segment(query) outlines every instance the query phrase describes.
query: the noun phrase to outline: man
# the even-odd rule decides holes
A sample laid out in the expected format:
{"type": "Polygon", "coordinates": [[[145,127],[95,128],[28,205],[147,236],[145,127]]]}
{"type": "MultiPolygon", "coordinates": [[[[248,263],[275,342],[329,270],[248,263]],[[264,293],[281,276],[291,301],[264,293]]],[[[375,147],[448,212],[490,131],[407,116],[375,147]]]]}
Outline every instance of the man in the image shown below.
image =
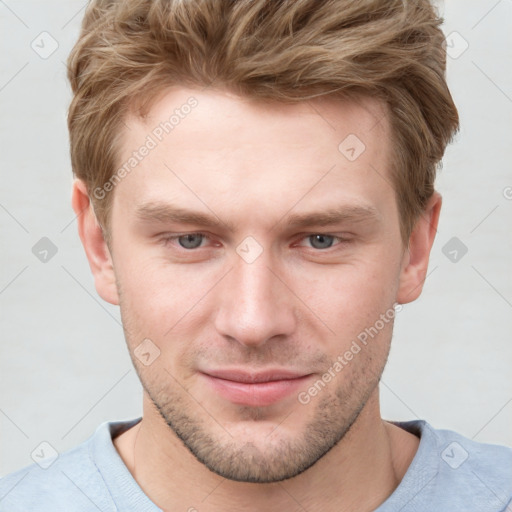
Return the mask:
{"type": "Polygon", "coordinates": [[[88,441],[63,455],[46,470],[34,465],[0,480],[0,510],[205,511],[501,511],[512,510],[512,449],[476,443],[450,431],[437,430],[424,421],[390,423],[380,417],[378,384],[388,356],[395,313],[420,295],[439,218],[442,197],[434,190],[435,169],[458,125],[457,113],[444,79],[445,61],[439,20],[428,0],[400,1],[137,0],[112,2],[99,0],[88,5],[81,35],[69,59],[69,76],[74,94],[69,114],[72,165],[76,177],[72,200],[81,237],[100,297],[120,307],[128,348],[144,389],[143,416],[132,421],[104,423],[88,441]]]}

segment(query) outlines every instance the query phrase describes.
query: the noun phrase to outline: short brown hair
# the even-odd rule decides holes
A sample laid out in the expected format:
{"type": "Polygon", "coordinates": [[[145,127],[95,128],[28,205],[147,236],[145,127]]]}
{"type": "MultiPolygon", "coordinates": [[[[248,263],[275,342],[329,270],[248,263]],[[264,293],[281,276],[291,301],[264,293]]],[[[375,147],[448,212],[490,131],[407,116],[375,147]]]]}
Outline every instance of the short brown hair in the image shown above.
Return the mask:
{"type": "Polygon", "coordinates": [[[437,166],[458,127],[458,114],[445,80],[446,53],[443,45],[442,20],[428,0],[92,0],[86,11],[80,36],[68,59],[68,75],[74,95],[68,113],[73,174],[85,182],[100,224],[107,228],[111,194],[100,200],[91,195],[91,191],[107,182],[116,171],[124,117],[134,104],[139,104],[139,112],[147,111],[151,102],[169,86],[218,86],[255,99],[295,102],[326,95],[345,97],[371,96],[380,99],[387,105],[392,131],[392,159],[390,173],[400,214],[402,239],[406,245],[413,226],[433,193],[437,166]]]}

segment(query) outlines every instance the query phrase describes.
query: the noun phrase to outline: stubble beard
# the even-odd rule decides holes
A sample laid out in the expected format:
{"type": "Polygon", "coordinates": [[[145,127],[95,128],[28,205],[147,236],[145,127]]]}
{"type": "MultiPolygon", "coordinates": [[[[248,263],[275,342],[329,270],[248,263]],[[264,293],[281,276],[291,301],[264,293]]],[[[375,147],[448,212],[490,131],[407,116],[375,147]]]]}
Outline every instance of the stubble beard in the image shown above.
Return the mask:
{"type": "MultiPolygon", "coordinates": [[[[297,403],[295,407],[316,407],[313,416],[293,438],[286,437],[286,430],[278,424],[291,412],[286,412],[276,424],[271,440],[269,435],[258,443],[250,441],[238,441],[221,422],[191,397],[187,397],[187,392],[178,385],[165,389],[150,384],[139,374],[141,382],[152,403],[165,422],[197,460],[217,475],[233,481],[258,483],[273,483],[293,478],[311,467],[343,439],[353,426],[370,397],[377,387],[385,365],[385,359],[376,372],[371,371],[371,363],[357,376],[347,383],[340,374],[340,383],[334,392],[324,388],[308,405],[297,403]],[[280,428],[283,436],[279,437],[280,428]]],[[[257,424],[259,414],[256,408],[240,407],[241,420],[251,417],[251,426],[257,424]]]]}

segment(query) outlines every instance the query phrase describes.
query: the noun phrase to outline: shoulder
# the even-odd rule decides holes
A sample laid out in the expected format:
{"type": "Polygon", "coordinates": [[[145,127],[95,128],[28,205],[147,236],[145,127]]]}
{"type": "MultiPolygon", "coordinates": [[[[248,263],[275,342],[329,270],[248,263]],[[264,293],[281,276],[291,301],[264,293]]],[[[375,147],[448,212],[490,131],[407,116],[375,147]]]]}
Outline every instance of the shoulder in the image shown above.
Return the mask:
{"type": "Polygon", "coordinates": [[[28,510],[32,512],[43,512],[61,510],[69,510],[72,503],[72,509],[77,511],[84,510],[99,509],[105,512],[115,511],[116,508],[95,459],[98,448],[104,445],[108,446],[113,425],[119,424],[114,422],[110,423],[106,422],[99,426],[91,437],[76,447],[61,454],[55,460],[45,459],[10,474],[0,479],[0,512],[24,512],[28,510]]]}
{"type": "Polygon", "coordinates": [[[444,464],[440,464],[440,473],[447,478],[458,479],[457,474],[480,476],[490,486],[496,489],[502,489],[508,493],[508,497],[512,498],[512,448],[499,445],[477,442],[451,430],[435,429],[426,423],[426,428],[430,428],[433,435],[436,439],[440,460],[444,464]]]}
{"type": "Polygon", "coordinates": [[[423,420],[395,424],[422,437],[418,451],[402,483],[418,485],[418,500],[424,505],[429,504],[427,510],[483,510],[495,512],[504,512],[512,501],[512,449],[508,447],[477,442],[451,430],[436,429],[423,420]]]}

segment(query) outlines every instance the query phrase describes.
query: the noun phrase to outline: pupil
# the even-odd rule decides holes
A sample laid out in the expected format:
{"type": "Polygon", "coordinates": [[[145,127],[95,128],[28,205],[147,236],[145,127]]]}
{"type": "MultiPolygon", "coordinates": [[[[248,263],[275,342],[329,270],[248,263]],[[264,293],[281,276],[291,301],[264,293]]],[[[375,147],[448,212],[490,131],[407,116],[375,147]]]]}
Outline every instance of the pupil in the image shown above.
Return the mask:
{"type": "Polygon", "coordinates": [[[332,245],[333,239],[333,237],[328,235],[323,235],[319,234],[321,235],[312,235],[311,239],[313,247],[320,249],[324,249],[328,248],[332,245]]]}

